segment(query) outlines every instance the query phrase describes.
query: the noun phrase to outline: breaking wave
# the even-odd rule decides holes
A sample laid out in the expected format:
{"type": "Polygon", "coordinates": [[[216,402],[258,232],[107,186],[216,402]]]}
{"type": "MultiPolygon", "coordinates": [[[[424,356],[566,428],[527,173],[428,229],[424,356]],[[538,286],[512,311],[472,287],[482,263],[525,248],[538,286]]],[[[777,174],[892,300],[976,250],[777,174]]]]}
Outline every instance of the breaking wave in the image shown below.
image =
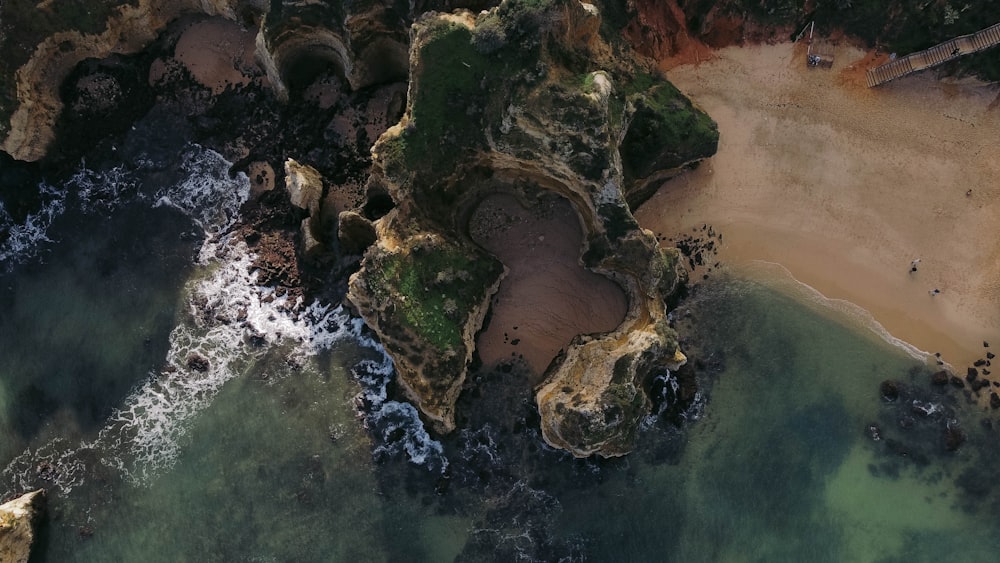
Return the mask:
{"type": "MultiPolygon", "coordinates": [[[[230,164],[216,152],[191,145],[183,156],[185,174],[180,181],[144,197],[133,177],[122,168],[100,173],[83,169],[71,180],[80,209],[91,213],[108,212],[123,201],[148,197],[152,205],[173,207],[189,215],[207,234],[198,258],[200,274],[186,285],[187,306],[169,337],[169,349],[163,368],[151,374],[125,399],[92,441],[74,444],[62,438],[23,452],[4,469],[0,477],[12,490],[29,490],[40,480],[66,494],[93,475],[107,475],[108,470],[133,484],[143,484],[175,464],[194,417],[211,403],[225,383],[254,369],[261,369],[260,361],[268,354],[278,354],[283,361],[267,363],[267,369],[290,370],[305,363],[308,358],[346,339],[374,352],[374,357],[359,361],[353,371],[363,390],[356,401],[365,423],[378,440],[375,457],[403,455],[411,462],[442,472],[448,466],[441,444],[430,437],[411,404],[388,400],[387,388],[393,374],[393,363],[379,343],[364,334],[362,319],[351,316],[341,308],[319,303],[306,304],[259,284],[253,265],[256,257],[243,242],[233,242],[227,234],[238,218],[239,209],[249,196],[249,181],[244,174],[229,176],[230,164]]],[[[39,241],[58,210],[38,220],[39,241]]]]}
{"type": "Polygon", "coordinates": [[[0,233],[6,232],[6,238],[0,245],[0,267],[6,270],[16,264],[37,256],[41,243],[52,242],[48,235],[48,231],[54,220],[66,211],[66,197],[65,192],[42,182],[39,186],[40,195],[45,202],[37,212],[29,214],[22,223],[15,223],[5,207],[0,202],[0,233]]]}
{"type": "Polygon", "coordinates": [[[420,419],[416,408],[410,404],[388,399],[388,388],[394,373],[393,362],[379,342],[363,333],[363,324],[357,319],[354,335],[358,344],[376,353],[377,359],[364,359],[354,366],[352,371],[355,378],[362,386],[362,391],[356,398],[355,403],[358,414],[364,421],[365,428],[371,432],[376,442],[373,454],[376,460],[405,457],[410,463],[426,466],[429,471],[445,473],[449,464],[441,443],[431,437],[420,419]]]}

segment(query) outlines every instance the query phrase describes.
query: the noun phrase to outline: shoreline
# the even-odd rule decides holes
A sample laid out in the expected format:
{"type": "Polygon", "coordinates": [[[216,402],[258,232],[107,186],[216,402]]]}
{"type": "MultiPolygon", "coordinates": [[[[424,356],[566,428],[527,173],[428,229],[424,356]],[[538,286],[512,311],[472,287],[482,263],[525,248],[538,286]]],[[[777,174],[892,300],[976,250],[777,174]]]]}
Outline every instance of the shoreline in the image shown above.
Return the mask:
{"type": "Polygon", "coordinates": [[[707,223],[724,236],[716,259],[739,270],[760,261],[778,264],[794,279],[830,300],[848,302],[867,311],[893,338],[940,357],[961,375],[987,352],[983,341],[1000,341],[1000,246],[995,235],[1000,229],[1000,165],[987,159],[1000,124],[996,107],[1000,88],[971,81],[942,81],[925,72],[869,91],[862,78],[873,54],[850,46],[838,45],[832,70],[806,68],[804,44],[784,44],[721,48],[710,61],[672,68],[667,77],[720,124],[719,152],[696,168],[669,181],[635,213],[641,225],[665,237],[675,237],[707,223]],[[918,271],[910,272],[910,262],[919,257],[918,271]]]}

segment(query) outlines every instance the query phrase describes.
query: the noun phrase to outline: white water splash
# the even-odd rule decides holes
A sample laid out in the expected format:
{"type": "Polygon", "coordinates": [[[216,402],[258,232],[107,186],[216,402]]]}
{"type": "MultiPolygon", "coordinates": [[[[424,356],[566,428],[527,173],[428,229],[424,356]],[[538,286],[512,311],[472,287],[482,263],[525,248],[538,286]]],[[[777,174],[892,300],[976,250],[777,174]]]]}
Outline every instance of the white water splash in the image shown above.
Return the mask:
{"type": "Polygon", "coordinates": [[[797,298],[801,302],[819,307],[820,310],[832,310],[842,314],[847,318],[872,332],[886,343],[899,349],[915,360],[928,363],[933,358],[932,354],[894,336],[866,309],[846,300],[829,298],[813,287],[795,278],[790,271],[781,264],[759,260],[752,261],[760,270],[757,275],[764,278],[765,283],[777,286],[787,294],[797,298]]]}
{"type": "Polygon", "coordinates": [[[154,206],[168,206],[176,208],[189,216],[210,236],[216,236],[230,228],[237,221],[239,208],[249,197],[250,185],[246,175],[241,172],[233,176],[228,173],[232,165],[216,152],[197,145],[189,145],[183,155],[182,168],[187,174],[184,180],[156,193],[154,206]]]}
{"type": "Polygon", "coordinates": [[[48,235],[48,230],[54,220],[66,211],[66,197],[65,192],[43,183],[39,187],[39,192],[49,200],[36,212],[28,215],[23,223],[15,224],[6,209],[0,206],[0,231],[7,230],[7,238],[0,246],[0,265],[8,268],[38,255],[39,247],[43,242],[52,242],[48,235]]]}
{"type": "Polygon", "coordinates": [[[212,275],[194,284],[190,291],[188,317],[172,330],[166,368],[150,379],[126,400],[124,406],[113,414],[94,445],[97,450],[115,452],[116,467],[134,482],[143,483],[174,464],[183,446],[183,439],[194,416],[210,405],[225,383],[244,374],[268,351],[280,350],[286,359],[285,365],[295,365],[342,339],[353,338],[353,322],[342,309],[316,304],[306,307],[275,295],[274,289],[256,285],[257,273],[251,270],[254,256],[240,243],[230,246],[212,275]]]}
{"type": "Polygon", "coordinates": [[[138,180],[123,164],[107,170],[92,170],[87,168],[84,161],[76,172],[66,183],[67,192],[75,194],[80,209],[84,212],[90,214],[102,213],[106,215],[115,209],[125,201],[135,198],[138,194],[138,180]]]}
{"type": "MultiPolygon", "coordinates": [[[[260,286],[253,265],[256,258],[242,242],[233,243],[226,234],[238,218],[239,209],[249,196],[249,181],[244,174],[229,177],[230,164],[216,152],[193,145],[184,154],[185,179],[154,194],[152,204],[171,206],[189,215],[208,235],[198,256],[202,274],[185,287],[188,305],[169,338],[170,346],[163,370],[152,374],[125,399],[93,441],[73,445],[65,440],[57,440],[18,456],[2,471],[2,481],[17,490],[28,490],[39,476],[66,495],[102,467],[110,468],[132,483],[143,484],[175,464],[194,417],[210,405],[225,383],[248,372],[267,353],[283,354],[285,366],[301,365],[309,357],[346,339],[376,352],[379,359],[362,360],[354,370],[364,389],[365,421],[384,435],[378,454],[403,451],[411,462],[443,470],[447,465],[441,444],[431,439],[411,404],[387,400],[387,386],[393,374],[392,361],[379,344],[363,333],[363,323],[337,307],[315,303],[307,306],[280,294],[273,288],[260,286]]],[[[102,175],[86,171],[74,176],[89,210],[110,211],[117,197],[132,193],[133,186],[121,170],[102,175]],[[99,186],[100,181],[110,182],[114,186],[99,186]]]]}

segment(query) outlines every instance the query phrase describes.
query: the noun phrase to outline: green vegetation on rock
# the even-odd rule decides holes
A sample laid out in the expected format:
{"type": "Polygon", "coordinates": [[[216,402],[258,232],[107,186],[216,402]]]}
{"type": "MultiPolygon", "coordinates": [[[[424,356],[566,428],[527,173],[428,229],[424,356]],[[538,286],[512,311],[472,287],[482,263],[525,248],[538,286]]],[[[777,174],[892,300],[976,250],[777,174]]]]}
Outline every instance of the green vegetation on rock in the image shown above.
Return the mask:
{"type": "Polygon", "coordinates": [[[492,68],[489,59],[474,48],[471,42],[472,34],[466,27],[450,22],[438,25],[428,32],[430,37],[420,50],[421,71],[415,89],[410,122],[402,135],[405,163],[409,169],[450,171],[462,156],[483,146],[484,140],[480,119],[488,94],[486,80],[495,80],[503,76],[502,69],[492,68]]]}
{"type": "Polygon", "coordinates": [[[635,112],[621,150],[626,174],[638,178],[646,177],[654,171],[675,168],[691,161],[710,156],[716,152],[719,136],[716,123],[704,112],[694,107],[692,103],[669,82],[646,75],[641,75],[627,89],[637,92],[628,97],[635,106],[635,112]]]}
{"type": "Polygon", "coordinates": [[[409,328],[440,350],[458,350],[462,347],[465,321],[472,310],[480,306],[488,288],[492,286],[502,271],[502,264],[483,253],[470,254],[468,250],[449,244],[424,245],[417,243],[408,251],[380,254],[373,257],[373,263],[365,270],[368,287],[380,302],[392,301],[395,305],[395,321],[409,328]]]}

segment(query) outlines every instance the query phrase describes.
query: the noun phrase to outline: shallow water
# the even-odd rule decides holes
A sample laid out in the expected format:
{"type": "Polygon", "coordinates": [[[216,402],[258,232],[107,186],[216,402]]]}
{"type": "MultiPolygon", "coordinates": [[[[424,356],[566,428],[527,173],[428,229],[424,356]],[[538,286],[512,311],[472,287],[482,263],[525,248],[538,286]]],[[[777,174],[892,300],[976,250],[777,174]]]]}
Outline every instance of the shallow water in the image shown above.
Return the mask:
{"type": "Polygon", "coordinates": [[[489,409],[531,409],[525,391],[505,402],[488,393],[462,417],[482,426],[436,441],[417,423],[411,406],[394,401],[385,356],[350,317],[330,305],[294,306],[256,286],[246,249],[221,235],[247,190],[246,177],[227,178],[219,156],[191,147],[170,190],[139,188],[98,209],[68,199],[37,251],[0,278],[0,339],[0,493],[5,495],[37,486],[49,488],[52,509],[37,561],[445,561],[449,560],[744,561],[989,561],[999,547],[997,499],[989,474],[997,462],[993,414],[967,402],[960,391],[929,387],[931,368],[873,332],[863,318],[852,317],[814,297],[798,301],[768,287],[789,284],[721,276],[702,284],[674,314],[701,368],[702,398],[681,430],[651,419],[636,452],[621,460],[579,462],[542,445],[531,422],[510,427],[489,420],[489,409]],[[961,427],[968,439],[956,453],[945,452],[943,434],[949,421],[961,427]],[[879,399],[880,381],[898,379],[904,391],[894,404],[879,399]],[[913,399],[940,410],[925,418],[913,412],[913,399]],[[205,371],[190,368],[192,353],[210,360],[205,371]],[[867,428],[878,423],[882,440],[872,441],[867,428]]]}

